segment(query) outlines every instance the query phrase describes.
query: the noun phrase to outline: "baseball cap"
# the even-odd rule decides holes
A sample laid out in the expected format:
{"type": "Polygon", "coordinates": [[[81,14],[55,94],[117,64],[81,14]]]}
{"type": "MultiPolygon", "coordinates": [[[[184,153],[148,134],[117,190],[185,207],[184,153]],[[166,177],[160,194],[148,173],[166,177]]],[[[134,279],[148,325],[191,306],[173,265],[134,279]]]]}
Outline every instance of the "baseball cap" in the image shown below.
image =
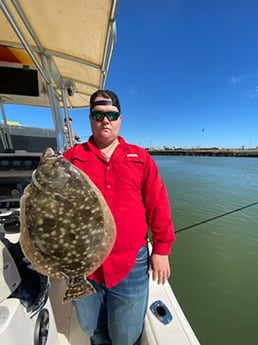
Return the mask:
{"type": "Polygon", "coordinates": [[[90,109],[94,108],[97,105],[109,105],[109,104],[117,107],[120,113],[121,110],[120,105],[120,103],[118,97],[113,91],[107,90],[98,90],[92,94],[90,98],[90,109]],[[95,102],[95,99],[100,96],[104,98],[107,98],[107,100],[100,100],[95,102]],[[111,101],[109,100],[110,98],[111,100],[111,101]]]}

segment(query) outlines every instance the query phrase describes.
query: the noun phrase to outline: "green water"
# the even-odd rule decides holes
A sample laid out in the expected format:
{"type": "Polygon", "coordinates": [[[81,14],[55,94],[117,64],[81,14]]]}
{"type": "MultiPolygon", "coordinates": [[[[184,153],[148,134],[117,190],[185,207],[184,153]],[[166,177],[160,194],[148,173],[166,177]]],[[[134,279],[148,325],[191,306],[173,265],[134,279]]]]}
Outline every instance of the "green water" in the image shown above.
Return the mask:
{"type": "Polygon", "coordinates": [[[177,238],[171,257],[171,265],[172,271],[170,282],[180,304],[202,345],[258,345],[258,204],[240,210],[193,227],[190,226],[249,205],[258,201],[258,158],[191,157],[181,156],[154,156],[167,187],[172,207],[172,213],[177,234],[177,238]],[[184,232],[179,230],[187,228],[184,232]]]}

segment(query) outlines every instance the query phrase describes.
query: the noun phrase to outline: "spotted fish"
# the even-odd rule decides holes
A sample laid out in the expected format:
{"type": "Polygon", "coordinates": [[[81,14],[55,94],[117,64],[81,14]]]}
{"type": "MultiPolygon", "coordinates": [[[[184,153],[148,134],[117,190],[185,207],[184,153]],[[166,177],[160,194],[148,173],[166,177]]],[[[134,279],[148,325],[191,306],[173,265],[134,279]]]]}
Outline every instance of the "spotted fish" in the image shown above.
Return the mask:
{"type": "Polygon", "coordinates": [[[32,175],[32,181],[25,189],[20,201],[20,222],[21,232],[20,241],[23,252],[37,271],[48,276],[66,280],[67,288],[64,295],[63,302],[80,298],[96,291],[85,277],[92,273],[101,265],[112,249],[116,235],[115,223],[110,210],[99,190],[86,174],[69,162],[61,154],[57,154],[49,147],[41,158],[38,166],[32,175]]]}

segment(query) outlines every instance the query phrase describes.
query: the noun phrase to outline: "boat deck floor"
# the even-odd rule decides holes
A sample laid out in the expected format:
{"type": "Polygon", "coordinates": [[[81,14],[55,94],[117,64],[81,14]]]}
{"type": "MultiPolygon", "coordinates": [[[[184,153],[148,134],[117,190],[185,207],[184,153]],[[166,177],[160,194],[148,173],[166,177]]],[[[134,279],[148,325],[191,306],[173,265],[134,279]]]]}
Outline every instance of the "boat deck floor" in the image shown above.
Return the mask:
{"type": "Polygon", "coordinates": [[[76,345],[81,344],[86,345],[90,345],[89,337],[81,329],[78,322],[76,314],[75,309],[71,302],[62,303],[62,299],[66,288],[64,281],[57,280],[55,279],[51,279],[50,299],[53,311],[55,318],[59,341],[59,345],[76,345]]]}

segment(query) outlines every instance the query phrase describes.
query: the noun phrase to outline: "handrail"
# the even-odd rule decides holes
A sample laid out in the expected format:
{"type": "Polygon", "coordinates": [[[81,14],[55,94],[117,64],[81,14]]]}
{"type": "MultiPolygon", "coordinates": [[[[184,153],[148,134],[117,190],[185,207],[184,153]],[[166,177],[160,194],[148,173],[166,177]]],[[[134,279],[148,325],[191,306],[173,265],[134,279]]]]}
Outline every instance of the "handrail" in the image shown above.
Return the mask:
{"type": "Polygon", "coordinates": [[[103,62],[102,67],[102,71],[101,80],[100,84],[103,89],[104,87],[108,73],[107,73],[109,69],[110,66],[112,53],[115,45],[116,39],[116,19],[119,1],[120,0],[114,0],[113,2],[113,6],[111,12],[111,17],[108,31],[106,44],[105,49],[103,62]]]}

